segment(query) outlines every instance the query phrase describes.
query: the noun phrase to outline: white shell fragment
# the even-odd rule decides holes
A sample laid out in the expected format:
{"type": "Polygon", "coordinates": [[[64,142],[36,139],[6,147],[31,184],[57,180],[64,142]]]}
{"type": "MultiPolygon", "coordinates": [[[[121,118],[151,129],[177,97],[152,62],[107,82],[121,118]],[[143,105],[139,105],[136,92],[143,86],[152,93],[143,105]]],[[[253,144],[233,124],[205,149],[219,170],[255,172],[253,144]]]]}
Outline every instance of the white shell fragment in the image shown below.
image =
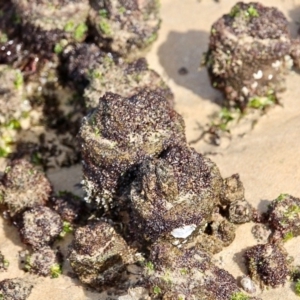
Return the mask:
{"type": "Polygon", "coordinates": [[[254,79],[256,79],[257,80],[262,78],[263,76],[263,72],[260,70],[258,70],[258,72],[253,74],[254,79]]]}
{"type": "Polygon", "coordinates": [[[272,62],[272,67],[275,68],[279,68],[281,66],[281,62],[278,60],[276,60],[273,64],[272,62]]]}
{"type": "Polygon", "coordinates": [[[191,235],[194,230],[195,230],[197,226],[194,224],[190,224],[192,225],[186,225],[182,227],[177,228],[173,230],[172,229],[171,235],[176,238],[186,238],[191,235]]]}
{"type": "Polygon", "coordinates": [[[251,277],[246,276],[242,278],[240,283],[241,283],[242,288],[248,293],[252,294],[256,292],[256,288],[254,282],[249,278],[251,277]]]}

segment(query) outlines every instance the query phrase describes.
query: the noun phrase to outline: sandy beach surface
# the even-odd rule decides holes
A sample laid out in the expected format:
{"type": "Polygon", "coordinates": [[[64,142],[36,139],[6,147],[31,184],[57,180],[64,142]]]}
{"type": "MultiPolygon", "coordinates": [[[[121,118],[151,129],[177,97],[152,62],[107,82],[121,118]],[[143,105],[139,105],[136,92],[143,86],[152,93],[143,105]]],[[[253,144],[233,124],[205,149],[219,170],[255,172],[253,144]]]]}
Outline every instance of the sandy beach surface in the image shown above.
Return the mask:
{"type": "MultiPolygon", "coordinates": [[[[262,211],[266,210],[267,204],[281,193],[288,193],[300,198],[300,75],[293,71],[287,76],[287,91],[282,94],[282,106],[273,107],[252,126],[244,122],[237,124],[230,138],[219,146],[210,145],[202,140],[197,141],[201,133],[201,128],[210,122],[209,116],[220,110],[222,95],[211,87],[206,70],[199,68],[202,53],[207,50],[210,27],[222,14],[227,13],[237,1],[231,0],[222,0],[218,2],[211,0],[161,0],[161,8],[162,24],[158,39],[146,56],[150,67],[157,71],[168,83],[175,95],[176,109],[184,117],[188,141],[198,152],[205,153],[218,165],[224,178],[238,172],[245,188],[246,199],[255,207],[262,211]],[[186,68],[187,74],[180,74],[180,68],[186,68]]],[[[67,275],[70,270],[67,260],[64,264],[64,274],[57,279],[32,277],[20,270],[18,264],[18,252],[26,248],[20,241],[16,228],[8,225],[1,217],[0,222],[0,250],[10,262],[9,271],[0,274],[0,280],[5,278],[26,277],[34,283],[34,287],[28,300],[55,299],[63,300],[92,299],[106,299],[108,295],[93,292],[82,286],[78,280],[67,275]]],[[[238,227],[235,241],[215,257],[217,264],[224,268],[237,278],[246,273],[242,258],[243,253],[247,247],[257,243],[251,232],[253,222],[238,227]]],[[[56,190],[71,190],[78,194],[83,193],[77,185],[81,179],[81,165],[48,172],[49,177],[56,190]]],[[[300,22],[300,0],[265,0],[260,3],[269,6],[275,6],[283,12],[289,20],[292,35],[296,37],[298,26],[296,22],[300,22]]],[[[286,286],[257,292],[256,295],[266,300],[300,299],[294,293],[292,283],[287,282],[286,286]]],[[[288,241],[285,245],[289,255],[294,256],[294,264],[300,264],[300,237],[288,241]]],[[[62,248],[63,253],[67,254],[67,245],[71,237],[62,248]]]]}

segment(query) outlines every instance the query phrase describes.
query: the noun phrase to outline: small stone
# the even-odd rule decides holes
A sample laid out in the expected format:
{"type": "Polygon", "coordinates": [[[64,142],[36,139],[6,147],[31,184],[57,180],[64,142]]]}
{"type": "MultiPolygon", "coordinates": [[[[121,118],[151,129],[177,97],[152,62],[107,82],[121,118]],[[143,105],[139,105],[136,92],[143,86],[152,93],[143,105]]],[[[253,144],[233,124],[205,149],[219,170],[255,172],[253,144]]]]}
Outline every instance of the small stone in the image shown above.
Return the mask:
{"type": "Polygon", "coordinates": [[[256,292],[256,288],[254,282],[249,278],[251,277],[245,276],[241,279],[241,282],[240,282],[243,289],[248,293],[252,294],[256,292]]]}

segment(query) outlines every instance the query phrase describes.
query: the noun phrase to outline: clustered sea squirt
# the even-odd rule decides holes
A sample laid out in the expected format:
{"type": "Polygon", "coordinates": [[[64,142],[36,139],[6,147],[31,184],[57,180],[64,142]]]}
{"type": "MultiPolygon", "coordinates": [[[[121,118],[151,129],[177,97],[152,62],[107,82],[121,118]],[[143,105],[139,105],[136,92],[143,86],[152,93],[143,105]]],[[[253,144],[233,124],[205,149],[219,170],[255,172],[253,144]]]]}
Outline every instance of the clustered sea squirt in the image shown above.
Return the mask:
{"type": "MultiPolygon", "coordinates": [[[[145,246],[153,244],[167,244],[171,251],[177,251],[181,248],[185,256],[195,247],[206,256],[218,252],[231,243],[235,236],[235,225],[226,218],[234,202],[245,203],[243,186],[237,174],[224,180],[215,164],[208,158],[198,153],[187,145],[182,117],[173,108],[162,91],[145,89],[137,89],[136,94],[125,97],[109,92],[100,97],[97,107],[84,118],[78,136],[82,152],[84,178],[83,183],[86,194],[86,201],[95,206],[98,211],[110,219],[110,223],[91,224],[76,230],[70,257],[71,264],[74,270],[83,281],[101,290],[103,285],[112,285],[116,279],[109,270],[114,267],[121,270],[128,263],[126,247],[117,254],[115,246],[104,247],[103,243],[95,243],[84,251],[79,246],[89,237],[78,232],[91,232],[92,228],[104,227],[100,235],[117,235],[110,242],[114,243],[123,240],[117,232],[123,234],[129,246],[133,245],[147,257],[145,246]],[[113,222],[117,220],[123,224],[123,231],[113,222]],[[84,264],[92,258],[93,266],[84,264]],[[124,219],[124,212],[129,217],[124,219]]],[[[252,208],[248,203],[249,209],[243,210],[243,215],[236,223],[248,222],[252,217],[252,208]]],[[[217,299],[226,299],[239,289],[232,278],[232,286],[217,299]]],[[[146,279],[144,283],[153,286],[153,282],[146,279]]],[[[207,270],[217,268],[208,263],[207,270]]],[[[163,263],[158,258],[153,264],[163,263]]]]}

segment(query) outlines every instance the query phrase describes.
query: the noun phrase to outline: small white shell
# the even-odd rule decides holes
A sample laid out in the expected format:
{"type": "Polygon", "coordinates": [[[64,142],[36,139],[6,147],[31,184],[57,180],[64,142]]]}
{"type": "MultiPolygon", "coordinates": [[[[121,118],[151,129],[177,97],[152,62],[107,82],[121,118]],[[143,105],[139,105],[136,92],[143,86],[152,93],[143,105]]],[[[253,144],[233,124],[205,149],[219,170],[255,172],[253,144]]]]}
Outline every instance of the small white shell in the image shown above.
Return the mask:
{"type": "Polygon", "coordinates": [[[278,60],[276,60],[273,64],[272,62],[272,67],[275,68],[279,68],[281,64],[282,63],[278,60]]]}
{"type": "Polygon", "coordinates": [[[246,96],[248,96],[249,92],[248,88],[244,86],[241,91],[242,91],[242,93],[246,96]]]}
{"type": "Polygon", "coordinates": [[[241,283],[242,288],[248,293],[252,294],[256,292],[256,288],[254,282],[249,278],[251,277],[246,276],[242,278],[240,283],[241,283]]]}
{"type": "Polygon", "coordinates": [[[194,224],[190,224],[192,225],[186,225],[182,227],[177,228],[172,230],[171,235],[176,238],[186,238],[191,235],[194,230],[195,230],[197,226],[194,224]]]}
{"type": "Polygon", "coordinates": [[[254,79],[256,79],[257,80],[262,78],[263,76],[263,72],[260,70],[258,70],[258,72],[253,74],[254,79]]]}

